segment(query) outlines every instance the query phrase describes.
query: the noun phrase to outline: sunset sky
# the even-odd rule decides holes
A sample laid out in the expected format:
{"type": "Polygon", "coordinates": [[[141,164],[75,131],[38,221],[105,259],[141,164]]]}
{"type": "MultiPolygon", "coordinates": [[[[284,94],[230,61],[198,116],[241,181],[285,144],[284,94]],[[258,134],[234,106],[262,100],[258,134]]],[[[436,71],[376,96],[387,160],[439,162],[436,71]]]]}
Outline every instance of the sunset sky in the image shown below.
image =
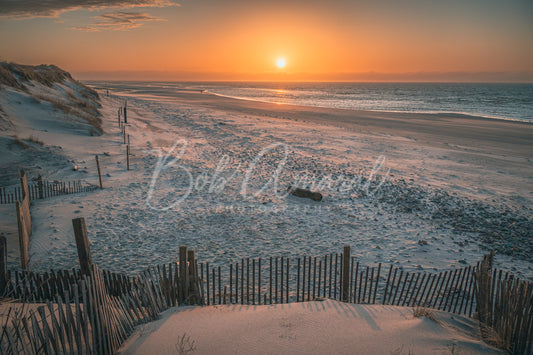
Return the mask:
{"type": "Polygon", "coordinates": [[[0,60],[29,64],[55,64],[83,79],[226,80],[353,80],[424,80],[454,78],[469,80],[518,80],[533,81],[533,0],[438,0],[308,1],[183,0],[178,3],[170,0],[80,0],[0,0],[0,60]],[[286,66],[280,69],[276,64],[280,58],[285,59],[286,66]]]}

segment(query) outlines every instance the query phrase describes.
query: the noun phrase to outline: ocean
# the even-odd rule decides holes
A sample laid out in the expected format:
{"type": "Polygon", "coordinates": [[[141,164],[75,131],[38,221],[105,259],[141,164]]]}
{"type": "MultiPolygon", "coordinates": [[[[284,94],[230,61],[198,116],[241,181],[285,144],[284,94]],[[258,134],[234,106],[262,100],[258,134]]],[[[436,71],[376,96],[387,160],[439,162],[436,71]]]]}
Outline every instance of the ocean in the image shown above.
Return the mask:
{"type": "Polygon", "coordinates": [[[118,90],[122,93],[143,94],[158,96],[172,97],[173,92],[185,89],[205,90],[211,93],[223,96],[252,100],[298,105],[394,112],[445,113],[455,113],[499,119],[533,122],[533,84],[441,83],[288,83],[254,82],[91,82],[92,85],[118,90]]]}

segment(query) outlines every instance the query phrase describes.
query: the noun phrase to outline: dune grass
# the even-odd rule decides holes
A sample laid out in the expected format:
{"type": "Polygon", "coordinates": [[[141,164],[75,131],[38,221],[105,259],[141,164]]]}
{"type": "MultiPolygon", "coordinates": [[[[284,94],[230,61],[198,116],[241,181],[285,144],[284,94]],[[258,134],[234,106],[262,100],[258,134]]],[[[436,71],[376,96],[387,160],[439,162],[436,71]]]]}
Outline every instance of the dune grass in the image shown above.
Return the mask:
{"type": "Polygon", "coordinates": [[[25,82],[34,81],[50,87],[55,83],[59,83],[67,79],[74,80],[69,73],[53,65],[41,65],[37,66],[23,65],[13,63],[1,62],[0,65],[0,83],[12,87],[27,91],[25,84],[25,82]]]}
{"type": "Polygon", "coordinates": [[[101,119],[99,109],[101,106],[99,102],[99,96],[96,91],[73,79],[69,73],[53,65],[43,65],[35,66],[23,65],[12,63],[0,62],[0,85],[4,85],[10,87],[32,94],[30,88],[36,83],[51,87],[55,84],[61,84],[67,81],[74,83],[76,85],[74,91],[66,90],[66,98],[54,97],[50,97],[33,93],[32,97],[38,102],[45,101],[51,103],[55,110],[61,111],[67,115],[78,116],[92,126],[90,131],[92,135],[96,134],[99,135],[103,132],[101,119]]]}
{"type": "Polygon", "coordinates": [[[425,317],[437,323],[438,323],[438,321],[433,312],[429,309],[422,307],[414,307],[413,310],[413,316],[417,318],[424,317],[425,317]]]}

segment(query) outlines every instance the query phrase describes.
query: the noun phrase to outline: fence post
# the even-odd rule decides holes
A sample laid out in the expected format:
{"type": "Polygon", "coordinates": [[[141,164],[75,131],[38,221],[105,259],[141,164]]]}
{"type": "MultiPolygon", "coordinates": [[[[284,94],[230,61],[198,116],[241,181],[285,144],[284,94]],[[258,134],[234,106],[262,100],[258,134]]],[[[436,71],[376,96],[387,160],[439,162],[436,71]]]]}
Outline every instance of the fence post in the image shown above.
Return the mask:
{"type": "Polygon", "coordinates": [[[29,193],[27,181],[27,178],[23,169],[20,172],[20,177],[22,193],[22,199],[25,199],[27,196],[29,200],[29,193]]]}
{"type": "Polygon", "coordinates": [[[491,276],[492,274],[492,267],[494,255],[493,251],[489,254],[485,255],[478,270],[475,272],[476,286],[476,297],[478,313],[478,318],[481,324],[491,326],[490,321],[490,300],[492,296],[491,291],[491,285],[493,281],[491,276]]]}
{"type": "Polygon", "coordinates": [[[44,197],[43,184],[41,175],[40,174],[37,178],[38,196],[39,199],[43,199],[44,197]]]}
{"type": "Polygon", "coordinates": [[[80,264],[82,274],[86,275],[90,275],[90,271],[92,266],[92,260],[90,252],[88,236],[84,218],[80,217],[72,220],[73,228],[75,236],[78,253],[80,264]]]}
{"type": "Polygon", "coordinates": [[[128,143],[126,151],[127,155],[127,169],[129,172],[130,168],[130,158],[129,160],[130,152],[130,148],[129,143],[128,143]]]}
{"type": "Polygon", "coordinates": [[[179,251],[179,271],[180,283],[182,291],[181,298],[181,302],[185,302],[187,300],[188,296],[187,271],[187,247],[185,246],[180,246],[179,251]]]}
{"type": "Polygon", "coordinates": [[[6,239],[4,234],[3,232],[0,236],[0,296],[4,295],[5,288],[7,284],[7,244],[6,239]]]}
{"type": "Polygon", "coordinates": [[[188,250],[187,253],[188,262],[189,268],[187,276],[188,280],[187,282],[187,286],[190,290],[191,303],[196,305],[199,301],[199,291],[197,287],[197,281],[198,277],[196,268],[195,255],[194,250],[188,250]]]}
{"type": "Polygon", "coordinates": [[[343,278],[342,283],[342,298],[343,302],[348,302],[349,300],[349,291],[350,277],[349,279],[350,273],[350,263],[351,259],[350,254],[350,246],[344,246],[343,261],[343,265],[342,274],[343,278]]]}
{"type": "Polygon", "coordinates": [[[102,179],[101,175],[101,171],[99,161],[98,155],[95,156],[97,167],[98,172],[99,180],[100,189],[103,189],[102,179]]]}
{"type": "Polygon", "coordinates": [[[25,214],[23,210],[23,205],[20,201],[16,201],[16,207],[18,227],[19,237],[20,255],[21,265],[22,269],[26,269],[28,265],[29,261],[28,251],[29,245],[29,238],[26,221],[25,220],[25,214]]]}
{"type": "Polygon", "coordinates": [[[126,108],[127,103],[128,102],[126,102],[123,109],[124,117],[124,123],[127,124],[127,106],[126,108]]]}
{"type": "Polygon", "coordinates": [[[21,205],[22,209],[21,212],[23,212],[27,230],[28,238],[32,235],[32,227],[30,211],[30,199],[28,186],[27,182],[27,178],[24,170],[20,170],[21,193],[21,205]]]}

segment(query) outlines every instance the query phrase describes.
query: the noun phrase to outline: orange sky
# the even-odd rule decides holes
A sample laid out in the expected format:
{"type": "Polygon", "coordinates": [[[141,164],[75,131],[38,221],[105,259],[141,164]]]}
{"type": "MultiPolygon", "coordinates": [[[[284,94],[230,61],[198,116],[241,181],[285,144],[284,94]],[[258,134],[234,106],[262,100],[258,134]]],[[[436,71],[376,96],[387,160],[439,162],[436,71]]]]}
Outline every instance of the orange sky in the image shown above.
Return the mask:
{"type": "Polygon", "coordinates": [[[153,78],[218,80],[269,79],[338,80],[355,74],[372,72],[392,74],[405,73],[466,72],[501,73],[533,73],[533,2],[517,0],[500,1],[490,0],[454,0],[439,2],[429,0],[389,1],[275,1],[263,2],[243,1],[185,0],[178,6],[166,0],[139,0],[143,7],[129,5],[127,0],[102,1],[98,8],[83,6],[84,1],[48,1],[31,11],[36,2],[20,0],[17,7],[0,9],[0,55],[3,60],[32,64],[53,63],[84,78],[153,78]],[[287,66],[281,70],[275,66],[278,57],[286,58],[287,66]]]}

